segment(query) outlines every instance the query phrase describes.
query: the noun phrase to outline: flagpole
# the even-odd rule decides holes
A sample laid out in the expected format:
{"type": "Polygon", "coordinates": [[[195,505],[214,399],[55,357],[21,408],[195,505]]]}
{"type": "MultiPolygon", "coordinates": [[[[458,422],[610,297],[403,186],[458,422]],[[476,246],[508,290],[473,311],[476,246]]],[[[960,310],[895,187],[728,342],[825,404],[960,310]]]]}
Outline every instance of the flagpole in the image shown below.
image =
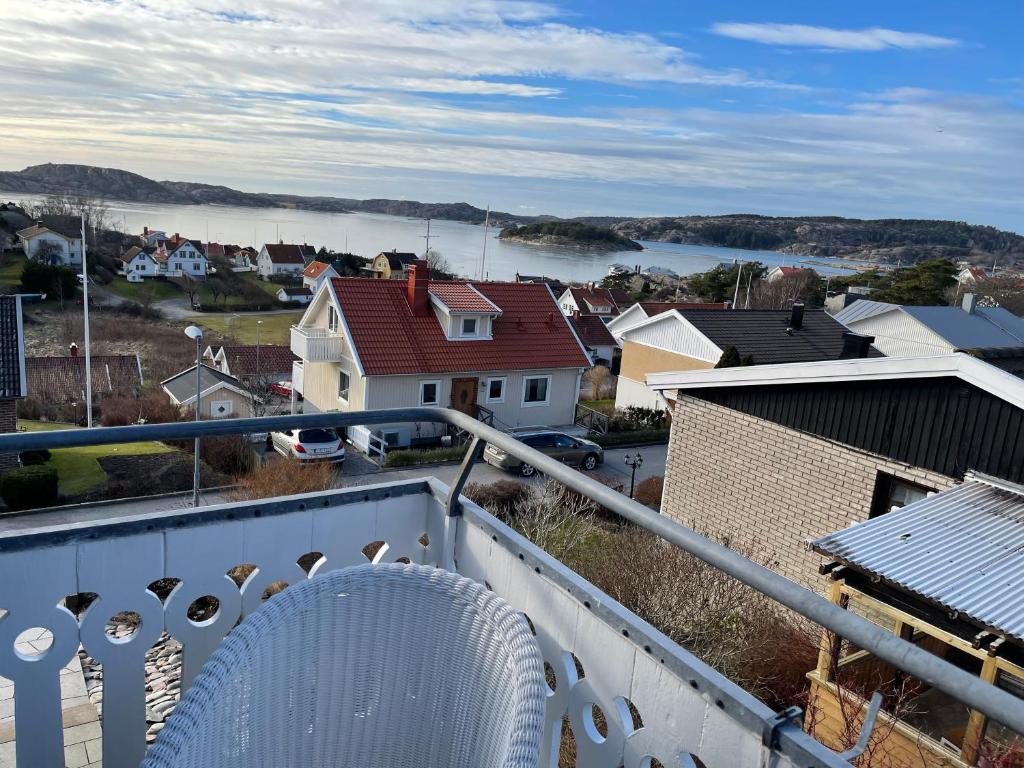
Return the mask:
{"type": "Polygon", "coordinates": [[[92,428],[93,421],[90,338],[89,308],[88,289],[89,283],[87,269],[86,242],[86,233],[84,212],[81,214],[82,258],[83,299],[84,344],[85,360],[85,381],[86,403],[87,427],[92,428]]]}

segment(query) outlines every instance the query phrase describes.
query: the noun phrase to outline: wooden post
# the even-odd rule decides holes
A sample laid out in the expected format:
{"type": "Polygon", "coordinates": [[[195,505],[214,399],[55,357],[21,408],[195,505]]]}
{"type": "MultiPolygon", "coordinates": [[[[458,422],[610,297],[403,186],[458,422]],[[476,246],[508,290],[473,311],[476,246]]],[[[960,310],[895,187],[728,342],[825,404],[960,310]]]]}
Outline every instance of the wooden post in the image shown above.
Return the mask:
{"type": "MultiPolygon", "coordinates": [[[[830,682],[832,678],[832,673],[833,660],[838,653],[842,639],[827,630],[823,630],[818,659],[817,672],[819,679],[823,682],[830,682]]],[[[839,581],[834,581],[830,584],[828,597],[830,601],[837,605],[841,604],[843,583],[839,581]]]]}
{"type": "MultiPolygon", "coordinates": [[[[977,759],[987,718],[976,710],[972,710],[965,731],[961,751],[961,760],[970,765],[974,765],[977,759]]],[[[989,656],[983,662],[980,677],[986,682],[994,685],[998,672],[998,656],[989,656]]]]}

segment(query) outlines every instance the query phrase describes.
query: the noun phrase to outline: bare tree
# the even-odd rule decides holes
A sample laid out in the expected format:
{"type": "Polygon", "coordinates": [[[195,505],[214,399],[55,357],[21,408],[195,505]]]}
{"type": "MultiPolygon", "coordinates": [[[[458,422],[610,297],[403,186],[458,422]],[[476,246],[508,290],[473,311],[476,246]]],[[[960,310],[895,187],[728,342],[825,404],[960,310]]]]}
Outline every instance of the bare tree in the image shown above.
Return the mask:
{"type": "Polygon", "coordinates": [[[590,389],[591,397],[596,400],[605,398],[613,388],[614,381],[609,369],[603,365],[597,365],[588,370],[584,377],[590,389]]]}
{"type": "MultiPolygon", "coordinates": [[[[807,269],[783,276],[773,281],[762,279],[754,282],[749,291],[749,308],[754,309],[786,309],[796,302],[814,303],[820,288],[821,280],[815,271],[807,269]]],[[[747,302],[741,299],[740,306],[746,306],[747,302]]]]}
{"type": "Polygon", "coordinates": [[[450,264],[446,258],[442,253],[434,249],[429,249],[425,255],[425,259],[429,265],[430,274],[433,279],[446,280],[452,279],[456,277],[450,264]]]}
{"type": "Polygon", "coordinates": [[[196,308],[197,300],[198,292],[201,286],[197,280],[188,274],[183,272],[181,276],[170,278],[171,282],[188,295],[190,307],[196,308]]]}

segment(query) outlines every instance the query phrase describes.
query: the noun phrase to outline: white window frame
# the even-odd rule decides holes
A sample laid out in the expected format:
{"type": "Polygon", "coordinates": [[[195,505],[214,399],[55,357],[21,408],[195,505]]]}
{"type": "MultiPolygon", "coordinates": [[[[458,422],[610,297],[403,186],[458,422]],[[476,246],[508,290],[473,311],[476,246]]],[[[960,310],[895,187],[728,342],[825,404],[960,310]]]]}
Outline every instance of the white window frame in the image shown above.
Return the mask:
{"type": "Polygon", "coordinates": [[[522,397],[522,407],[536,407],[549,406],[551,398],[551,389],[552,375],[532,375],[530,376],[525,376],[523,380],[522,397]],[[546,379],[545,398],[543,401],[528,402],[526,398],[529,381],[537,379],[546,379]]]}
{"type": "Polygon", "coordinates": [[[481,323],[480,318],[473,316],[463,316],[459,318],[459,335],[462,337],[476,337],[480,335],[480,331],[481,323]],[[474,324],[473,331],[468,333],[466,332],[465,325],[466,321],[472,321],[474,324]]]}
{"type": "Polygon", "coordinates": [[[423,380],[419,382],[419,404],[422,406],[439,406],[440,400],[441,380],[423,380]],[[424,398],[424,390],[426,385],[435,385],[435,400],[432,402],[426,402],[424,398]]]}
{"type": "Polygon", "coordinates": [[[500,377],[490,377],[485,380],[485,404],[497,404],[504,403],[507,387],[507,377],[502,376],[500,377]],[[491,397],[490,392],[491,382],[501,382],[501,395],[495,399],[491,397]]]}
{"type": "Polygon", "coordinates": [[[209,406],[210,418],[216,419],[219,418],[230,418],[234,412],[234,404],[232,400],[229,399],[225,400],[211,400],[209,406]],[[228,410],[225,416],[218,415],[215,411],[216,407],[227,403],[228,410]]]}
{"type": "Polygon", "coordinates": [[[338,381],[338,399],[346,403],[350,402],[351,388],[351,377],[347,371],[343,370],[339,370],[338,381]],[[341,378],[343,375],[347,382],[345,389],[345,395],[342,395],[341,378]]]}
{"type": "Polygon", "coordinates": [[[328,330],[333,333],[338,333],[340,325],[340,315],[332,304],[328,304],[328,330]]]}

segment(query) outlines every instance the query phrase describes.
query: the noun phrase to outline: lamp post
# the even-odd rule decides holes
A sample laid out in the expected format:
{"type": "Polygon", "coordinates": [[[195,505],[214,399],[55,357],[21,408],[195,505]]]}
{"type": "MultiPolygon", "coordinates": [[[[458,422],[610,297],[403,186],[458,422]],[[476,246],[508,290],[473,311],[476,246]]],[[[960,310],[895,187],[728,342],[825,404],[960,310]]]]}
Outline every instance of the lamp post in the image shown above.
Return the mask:
{"type": "Polygon", "coordinates": [[[255,353],[256,363],[256,374],[260,375],[260,335],[261,325],[263,324],[263,320],[257,320],[256,325],[256,349],[255,353]]]}
{"type": "MultiPolygon", "coordinates": [[[[195,325],[190,325],[185,330],[185,335],[196,341],[196,384],[195,419],[198,423],[201,419],[201,395],[202,391],[201,378],[202,361],[201,356],[201,345],[203,338],[202,329],[195,325]]],[[[194,472],[193,507],[199,507],[200,469],[200,439],[197,435],[194,444],[194,472]]]]}
{"type": "Polygon", "coordinates": [[[624,457],[625,465],[631,467],[631,480],[629,498],[632,499],[634,494],[635,484],[635,478],[637,469],[643,465],[643,458],[638,451],[633,457],[628,454],[624,457]]]}

